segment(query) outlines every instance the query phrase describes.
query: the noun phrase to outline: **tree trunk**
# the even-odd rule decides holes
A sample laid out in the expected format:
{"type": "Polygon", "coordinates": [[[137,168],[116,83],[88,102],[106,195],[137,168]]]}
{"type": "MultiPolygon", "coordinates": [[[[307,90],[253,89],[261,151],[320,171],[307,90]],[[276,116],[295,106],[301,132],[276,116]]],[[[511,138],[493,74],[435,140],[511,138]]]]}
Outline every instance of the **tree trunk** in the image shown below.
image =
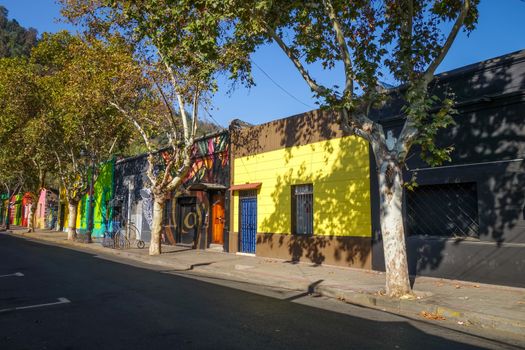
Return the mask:
{"type": "Polygon", "coordinates": [[[11,211],[11,207],[10,203],[11,197],[8,197],[6,212],[5,225],[6,230],[9,230],[10,228],[10,221],[11,211]]]}
{"type": "Polygon", "coordinates": [[[386,292],[389,297],[400,297],[412,294],[409,277],[407,260],[405,236],[404,231],[402,207],[403,201],[403,188],[402,169],[399,163],[387,160],[380,163],[379,176],[381,230],[383,239],[386,273],[386,292]]]}
{"type": "Polygon", "coordinates": [[[163,219],[165,203],[165,195],[154,195],[153,213],[152,228],[150,245],[149,250],[149,255],[161,255],[161,238],[163,219]]]}
{"type": "Polygon", "coordinates": [[[34,232],[35,230],[34,226],[35,214],[37,206],[32,201],[30,205],[29,204],[29,208],[28,221],[27,219],[28,224],[28,228],[27,232],[34,232]]]}
{"type": "Polygon", "coordinates": [[[68,202],[68,207],[69,211],[68,216],[68,240],[74,240],[76,237],[76,223],[77,217],[78,201],[70,200],[68,202]]]}

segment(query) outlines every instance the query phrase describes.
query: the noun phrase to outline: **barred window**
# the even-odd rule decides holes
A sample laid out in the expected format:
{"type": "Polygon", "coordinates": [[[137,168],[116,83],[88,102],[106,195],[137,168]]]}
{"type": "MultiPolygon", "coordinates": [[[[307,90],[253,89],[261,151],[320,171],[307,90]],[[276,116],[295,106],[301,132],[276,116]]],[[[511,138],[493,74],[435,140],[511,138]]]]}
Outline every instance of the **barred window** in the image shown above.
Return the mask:
{"type": "Polygon", "coordinates": [[[292,231],[294,234],[305,235],[313,235],[313,184],[305,184],[303,185],[298,185],[292,186],[292,231]]]}
{"type": "Polygon", "coordinates": [[[411,235],[433,236],[456,237],[478,237],[479,233],[479,222],[477,192],[476,183],[471,182],[469,183],[454,183],[417,186],[413,191],[407,191],[407,198],[406,205],[408,232],[411,235]]]}

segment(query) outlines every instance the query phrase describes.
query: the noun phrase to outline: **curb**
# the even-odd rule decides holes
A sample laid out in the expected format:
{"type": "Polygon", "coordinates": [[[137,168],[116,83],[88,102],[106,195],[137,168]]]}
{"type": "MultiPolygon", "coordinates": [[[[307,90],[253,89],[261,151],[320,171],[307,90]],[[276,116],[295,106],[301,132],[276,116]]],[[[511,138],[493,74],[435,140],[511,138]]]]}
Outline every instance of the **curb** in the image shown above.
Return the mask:
{"type": "Polygon", "coordinates": [[[466,310],[449,308],[434,302],[422,299],[412,300],[391,299],[385,296],[354,290],[347,290],[332,286],[320,284],[312,287],[311,282],[307,280],[285,278],[285,276],[267,273],[261,273],[251,269],[249,271],[236,270],[232,273],[216,268],[206,266],[195,269],[193,265],[164,260],[159,258],[118,250],[104,248],[97,245],[91,245],[59,239],[24,234],[18,237],[27,238],[32,240],[50,242],[58,245],[76,247],[94,252],[123,257],[131,260],[169,268],[170,272],[190,272],[205,277],[212,277],[223,276],[235,281],[249,282],[261,286],[282,288],[295,291],[317,294],[352,304],[389,312],[412,318],[416,316],[420,319],[422,311],[446,318],[450,322],[472,326],[481,329],[489,329],[499,331],[525,339],[525,320],[506,318],[466,310]],[[259,278],[254,281],[254,272],[259,278]]]}
{"type": "Polygon", "coordinates": [[[480,329],[490,329],[508,333],[523,338],[525,334],[525,321],[495,316],[476,312],[446,307],[433,302],[427,302],[423,300],[407,300],[391,299],[385,296],[377,295],[346,290],[320,285],[314,290],[319,294],[340,300],[348,303],[390,312],[410,317],[419,316],[422,311],[426,311],[435,315],[444,317],[448,320],[462,324],[473,326],[480,329]]]}

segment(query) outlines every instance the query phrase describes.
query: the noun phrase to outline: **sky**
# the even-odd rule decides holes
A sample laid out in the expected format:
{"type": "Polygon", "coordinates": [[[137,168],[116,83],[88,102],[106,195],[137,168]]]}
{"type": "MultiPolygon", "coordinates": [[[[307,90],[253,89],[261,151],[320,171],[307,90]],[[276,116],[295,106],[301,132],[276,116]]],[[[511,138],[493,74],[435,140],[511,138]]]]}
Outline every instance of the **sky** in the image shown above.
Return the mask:
{"type": "MultiPolygon", "coordinates": [[[[219,91],[212,100],[213,108],[203,117],[226,127],[230,121],[237,118],[253,124],[258,124],[308,111],[317,108],[310,90],[293,65],[279,48],[274,44],[260,48],[253,56],[254,67],[253,74],[257,85],[249,90],[240,86],[232,90],[226,79],[221,79],[219,91]]],[[[481,0],[479,7],[480,16],[476,30],[468,36],[464,33],[460,33],[442,64],[438,69],[438,73],[515,51],[525,49],[525,0],[481,0]]],[[[10,18],[15,18],[22,26],[36,28],[39,33],[48,32],[55,32],[63,29],[74,30],[73,26],[58,20],[60,7],[52,0],[0,0],[0,4],[8,9],[10,18]]],[[[315,65],[310,73],[319,81],[331,85],[342,85],[343,73],[340,67],[332,71],[325,71],[315,65]]]]}

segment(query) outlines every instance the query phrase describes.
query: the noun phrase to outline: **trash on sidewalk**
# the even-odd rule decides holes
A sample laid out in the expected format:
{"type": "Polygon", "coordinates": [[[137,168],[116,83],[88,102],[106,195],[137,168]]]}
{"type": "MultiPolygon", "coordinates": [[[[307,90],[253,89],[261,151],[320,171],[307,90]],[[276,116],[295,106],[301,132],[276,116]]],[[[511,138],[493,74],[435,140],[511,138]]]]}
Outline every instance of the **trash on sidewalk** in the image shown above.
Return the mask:
{"type": "Polygon", "coordinates": [[[434,320],[446,320],[446,318],[438,314],[430,312],[425,311],[421,311],[419,315],[427,319],[434,320]]]}

